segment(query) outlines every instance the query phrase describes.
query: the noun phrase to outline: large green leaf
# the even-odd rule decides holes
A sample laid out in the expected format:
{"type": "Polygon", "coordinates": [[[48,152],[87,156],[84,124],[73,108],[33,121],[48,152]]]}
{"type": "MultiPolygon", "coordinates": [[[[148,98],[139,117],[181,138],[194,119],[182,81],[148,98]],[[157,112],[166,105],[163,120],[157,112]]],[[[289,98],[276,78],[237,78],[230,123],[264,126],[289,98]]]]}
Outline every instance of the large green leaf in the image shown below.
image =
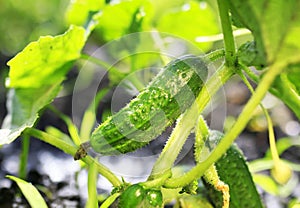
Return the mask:
{"type": "Polygon", "coordinates": [[[73,60],[77,59],[80,55],[80,52],[85,42],[85,30],[80,27],[76,27],[72,26],[65,34],[54,37],[42,37],[36,42],[31,43],[21,52],[9,62],[10,67],[9,80],[10,78],[9,87],[11,87],[8,93],[7,102],[7,107],[8,113],[5,118],[1,129],[0,130],[0,145],[10,143],[20,135],[24,129],[29,128],[33,126],[38,117],[38,112],[55,98],[61,88],[60,85],[69,69],[73,60]]]}
{"type": "Polygon", "coordinates": [[[7,107],[8,113],[5,118],[2,126],[0,130],[0,145],[4,144],[8,144],[15,140],[22,132],[24,130],[33,126],[38,117],[39,110],[52,101],[58,93],[60,89],[60,83],[52,86],[45,86],[38,89],[30,88],[21,89],[21,88],[14,89],[10,89],[8,93],[7,102],[7,107]]]}
{"type": "MultiPolygon", "coordinates": [[[[290,33],[294,28],[295,24],[300,21],[296,18],[295,18],[299,12],[299,1],[295,0],[247,0],[243,1],[237,0],[229,0],[230,8],[234,22],[239,22],[239,26],[243,26],[251,30],[255,39],[256,43],[257,50],[258,56],[264,59],[267,64],[273,63],[278,55],[279,51],[286,47],[287,40],[286,35],[290,33]]],[[[297,49],[299,52],[299,44],[293,41],[292,45],[297,44],[297,49]]]]}
{"type": "Polygon", "coordinates": [[[191,1],[187,4],[182,5],[176,9],[174,9],[164,12],[157,24],[156,28],[161,32],[165,32],[170,33],[173,35],[177,35],[180,37],[190,41],[195,44],[197,44],[204,52],[210,49],[212,45],[212,42],[201,43],[197,43],[196,40],[197,37],[202,36],[214,35],[219,33],[219,29],[217,25],[216,17],[209,5],[204,2],[199,3],[195,1],[191,1]]]}
{"type": "Polygon", "coordinates": [[[239,48],[239,60],[243,62],[247,65],[271,65],[275,62],[280,62],[281,67],[285,70],[276,80],[272,88],[272,92],[290,107],[300,120],[300,89],[299,85],[300,81],[300,64],[300,43],[299,39],[300,29],[300,1],[292,0],[248,0],[244,1],[234,0],[229,0],[233,19],[241,25],[251,30],[253,34],[255,41],[254,43],[247,43],[239,48]]]}
{"type": "Polygon", "coordinates": [[[14,176],[8,176],[6,177],[16,182],[20,189],[32,208],[47,208],[47,205],[43,198],[39,192],[32,184],[25,181],[21,179],[14,176]]]}
{"type": "Polygon", "coordinates": [[[104,41],[108,41],[113,40],[119,38],[128,33],[138,32],[142,30],[142,22],[146,13],[146,17],[150,8],[151,11],[151,6],[148,1],[136,0],[131,0],[129,1],[121,1],[115,4],[111,4],[106,6],[102,9],[101,15],[97,19],[99,23],[96,30],[100,36],[104,41]]]}
{"type": "Polygon", "coordinates": [[[300,119],[300,64],[295,64],[297,65],[290,65],[285,72],[279,75],[276,79],[273,85],[272,92],[278,97],[282,100],[292,109],[296,116],[300,119]]]}
{"type": "Polygon", "coordinates": [[[61,79],[65,75],[68,68],[63,66],[67,63],[80,57],[80,52],[85,42],[85,31],[82,27],[72,26],[66,33],[54,37],[48,36],[41,37],[38,41],[32,42],[25,47],[23,51],[18,54],[7,63],[10,67],[8,87],[13,88],[37,88],[54,83],[61,79]]]}
{"type": "Polygon", "coordinates": [[[66,13],[66,20],[69,24],[73,24],[82,26],[87,23],[88,18],[89,20],[89,15],[93,14],[95,12],[99,11],[105,4],[105,0],[88,0],[84,1],[80,0],[72,0],[74,1],[70,1],[70,3],[68,9],[66,13]]]}

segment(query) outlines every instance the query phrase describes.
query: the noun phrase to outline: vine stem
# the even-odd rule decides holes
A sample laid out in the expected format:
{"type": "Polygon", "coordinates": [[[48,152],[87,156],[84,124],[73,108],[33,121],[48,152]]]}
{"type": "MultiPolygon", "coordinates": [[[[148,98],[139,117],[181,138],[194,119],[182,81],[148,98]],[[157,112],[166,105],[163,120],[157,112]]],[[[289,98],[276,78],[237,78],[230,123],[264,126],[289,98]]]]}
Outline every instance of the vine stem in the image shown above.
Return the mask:
{"type": "Polygon", "coordinates": [[[19,173],[19,177],[22,179],[26,179],[27,173],[27,169],[26,169],[28,161],[28,157],[30,144],[30,136],[26,134],[23,134],[21,142],[22,142],[22,151],[20,155],[20,160],[19,173]]]}
{"type": "Polygon", "coordinates": [[[210,99],[218,90],[234,73],[229,67],[223,66],[217,72],[212,75],[206,84],[203,88],[193,104],[178,120],[176,125],[167,143],[160,156],[154,165],[150,176],[149,176],[148,180],[152,180],[161,177],[167,170],[171,169],[182,147],[195,124],[200,113],[205,107],[210,100],[210,99]]]}
{"type": "MultiPolygon", "coordinates": [[[[269,140],[271,153],[273,160],[275,164],[281,161],[277,150],[276,144],[274,131],[273,127],[273,123],[271,118],[267,110],[263,105],[264,104],[260,103],[261,108],[263,111],[265,115],[267,121],[269,136],[269,140]]],[[[254,93],[254,89],[253,88],[245,76],[242,72],[243,71],[239,71],[238,73],[241,78],[252,94],[254,93]]],[[[249,68],[243,65],[240,65],[240,67],[244,70],[249,68]]]]}
{"type": "MultiPolygon", "coordinates": [[[[60,149],[66,153],[70,155],[75,155],[75,154],[77,150],[79,148],[75,146],[47,133],[37,129],[30,128],[25,131],[27,134],[39,139],[56,147],[60,149]]],[[[101,175],[105,177],[114,187],[120,186],[122,183],[108,168],[101,164],[93,158],[92,157],[87,155],[87,156],[81,159],[85,163],[90,166],[94,163],[96,167],[95,167],[101,175]]]]}
{"type": "Polygon", "coordinates": [[[220,0],[217,1],[218,5],[221,23],[222,30],[224,37],[225,57],[227,67],[228,66],[235,66],[236,60],[236,52],[234,39],[233,34],[230,17],[229,16],[229,8],[228,1],[220,0]]]}
{"type": "Polygon", "coordinates": [[[182,176],[175,178],[171,178],[165,181],[164,186],[168,188],[175,188],[184,186],[188,184],[194,180],[201,177],[208,168],[223,155],[245,127],[251,117],[251,115],[254,110],[259,104],[263,98],[273,82],[277,75],[281,73],[286,65],[286,63],[278,61],[271,65],[269,69],[265,74],[261,80],[255,92],[247,103],[231,130],[227,132],[219,144],[208,157],[206,160],[198,164],[188,172],[182,176]]]}

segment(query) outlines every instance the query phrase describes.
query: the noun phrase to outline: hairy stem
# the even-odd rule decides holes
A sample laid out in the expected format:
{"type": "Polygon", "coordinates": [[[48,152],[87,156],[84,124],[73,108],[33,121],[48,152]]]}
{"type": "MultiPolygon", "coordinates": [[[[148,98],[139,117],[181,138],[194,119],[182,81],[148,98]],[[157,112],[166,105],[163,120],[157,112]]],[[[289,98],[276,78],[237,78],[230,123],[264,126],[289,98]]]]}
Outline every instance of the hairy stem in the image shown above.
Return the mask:
{"type": "Polygon", "coordinates": [[[234,125],[231,130],[227,132],[219,144],[213,151],[206,160],[198,164],[188,172],[182,176],[176,178],[172,178],[168,179],[164,185],[169,188],[175,188],[184,186],[188,184],[192,181],[196,179],[201,177],[207,169],[225,153],[232,143],[238,136],[245,127],[248,122],[249,121],[254,110],[259,104],[263,98],[273,82],[277,75],[281,73],[287,63],[281,62],[275,62],[269,69],[263,77],[255,92],[251,98],[248,102],[234,125]]]}
{"type": "Polygon", "coordinates": [[[149,176],[149,180],[160,177],[163,174],[170,169],[171,169],[180,151],[197,120],[198,116],[203,110],[211,98],[226,81],[233,75],[233,71],[229,67],[224,66],[217,71],[208,81],[201,91],[199,95],[194,103],[182,116],[178,121],[167,143],[160,156],[153,167],[151,175],[149,176]]]}
{"type": "Polygon", "coordinates": [[[225,57],[227,67],[228,66],[234,66],[236,61],[236,55],[235,44],[233,34],[232,27],[229,15],[229,8],[228,1],[220,0],[217,1],[218,5],[221,23],[222,30],[224,37],[225,57]]]}

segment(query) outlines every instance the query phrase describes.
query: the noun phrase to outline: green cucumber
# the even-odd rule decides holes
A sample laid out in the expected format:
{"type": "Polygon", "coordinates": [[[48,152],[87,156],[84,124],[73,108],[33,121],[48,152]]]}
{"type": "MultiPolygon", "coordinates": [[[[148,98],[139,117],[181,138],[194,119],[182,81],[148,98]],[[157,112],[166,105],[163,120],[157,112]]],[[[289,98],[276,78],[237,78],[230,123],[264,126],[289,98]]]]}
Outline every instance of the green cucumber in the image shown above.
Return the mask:
{"type": "MultiPolygon", "coordinates": [[[[234,144],[227,150],[227,151],[215,164],[220,180],[227,184],[229,186],[230,200],[229,204],[230,208],[262,208],[263,206],[255,185],[253,181],[251,173],[250,173],[245,159],[240,149],[234,144]]],[[[212,185],[209,184],[204,181],[204,183],[208,191],[208,195],[211,201],[217,208],[222,207],[223,201],[221,192],[214,189],[212,185]]],[[[210,138],[213,138],[219,140],[223,137],[223,134],[217,131],[211,131],[210,138]]]]}
{"type": "Polygon", "coordinates": [[[158,136],[180,116],[185,110],[191,106],[201,89],[207,77],[208,69],[206,63],[203,58],[189,55],[172,61],[164,67],[145,89],[134,99],[118,112],[98,126],[94,131],[91,137],[90,142],[91,147],[97,152],[106,155],[110,155],[131,152],[146,145],[158,136]]]}
{"type": "Polygon", "coordinates": [[[160,190],[152,189],[144,189],[144,187],[140,184],[133,184],[125,189],[124,192],[120,195],[118,204],[118,208],[162,208],[163,206],[163,198],[162,193],[160,190]]]}
{"type": "Polygon", "coordinates": [[[146,192],[142,186],[138,184],[135,184],[130,186],[120,195],[118,207],[121,208],[134,208],[139,207],[141,203],[142,203],[146,196],[146,192]]]}
{"type": "Polygon", "coordinates": [[[163,204],[163,196],[161,191],[159,190],[158,190],[151,189],[146,191],[146,200],[148,203],[148,207],[150,207],[161,208],[163,204]]]}

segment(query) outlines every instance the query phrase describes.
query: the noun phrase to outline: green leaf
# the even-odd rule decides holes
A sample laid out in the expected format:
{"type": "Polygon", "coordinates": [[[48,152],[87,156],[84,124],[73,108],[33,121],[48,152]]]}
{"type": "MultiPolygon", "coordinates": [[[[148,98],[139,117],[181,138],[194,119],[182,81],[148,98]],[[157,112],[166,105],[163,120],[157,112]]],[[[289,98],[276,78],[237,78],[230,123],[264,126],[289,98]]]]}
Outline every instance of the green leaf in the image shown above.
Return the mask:
{"type": "Polygon", "coordinates": [[[209,208],[213,208],[213,206],[209,203],[207,199],[200,195],[185,195],[187,196],[183,196],[178,199],[180,204],[180,207],[185,208],[195,208],[202,207],[209,208]]]}
{"type": "Polygon", "coordinates": [[[267,192],[274,195],[278,195],[279,194],[279,190],[278,186],[274,180],[269,176],[260,174],[253,174],[253,178],[254,182],[267,192]]]}
{"type": "Polygon", "coordinates": [[[275,62],[280,62],[281,67],[285,70],[275,81],[270,91],[278,97],[290,107],[300,120],[300,57],[300,44],[299,40],[300,26],[300,2],[295,0],[280,0],[248,1],[230,0],[231,11],[234,19],[238,19],[239,22],[252,31],[256,43],[247,43],[241,46],[238,53],[240,61],[247,65],[253,65],[257,66],[262,65],[270,65],[275,62]]]}
{"type": "Polygon", "coordinates": [[[296,33],[300,30],[294,28],[295,24],[299,25],[299,1],[293,0],[268,0],[254,1],[248,0],[244,1],[236,0],[230,0],[230,7],[233,19],[234,19],[245,27],[251,30],[255,39],[259,59],[264,59],[266,63],[273,63],[280,53],[287,55],[293,50],[293,54],[297,51],[299,55],[300,47],[296,40],[296,33]],[[284,54],[281,50],[287,51],[284,54]]]}
{"type": "Polygon", "coordinates": [[[30,43],[25,49],[8,62],[9,67],[10,65],[9,80],[9,87],[13,88],[8,91],[7,107],[8,113],[4,120],[2,127],[0,130],[0,145],[10,143],[20,135],[22,131],[33,126],[38,117],[38,112],[53,100],[61,89],[60,85],[69,69],[73,60],[79,58],[81,50],[85,42],[85,31],[82,27],[72,26],[65,34],[54,37],[41,37],[38,41],[30,43]]]}
{"type": "Polygon", "coordinates": [[[6,177],[16,182],[20,189],[32,208],[47,208],[47,205],[43,198],[38,191],[32,184],[25,181],[16,177],[8,175],[6,177]]]}
{"type": "Polygon", "coordinates": [[[215,15],[210,7],[207,3],[203,2],[200,3],[195,1],[191,1],[187,4],[182,5],[176,9],[174,9],[164,12],[164,15],[159,18],[161,18],[158,22],[156,28],[161,32],[165,32],[173,34],[171,35],[176,35],[180,37],[188,40],[196,44],[204,51],[209,50],[212,46],[213,42],[199,43],[196,42],[196,38],[200,36],[204,36],[213,35],[219,33],[219,29],[216,23],[217,23],[215,15]]]}
{"type": "Polygon", "coordinates": [[[72,2],[71,0],[66,13],[66,19],[67,23],[72,24],[78,25],[82,26],[87,23],[88,18],[89,20],[89,15],[90,15],[94,12],[99,11],[105,4],[105,0],[84,0],[86,1],[78,0],[73,0],[72,2]]]}
{"type": "Polygon", "coordinates": [[[60,79],[65,76],[70,67],[63,67],[70,62],[80,57],[80,52],[84,45],[86,37],[85,36],[85,30],[81,27],[71,26],[67,32],[62,35],[54,36],[56,37],[48,36],[40,37],[40,39],[27,45],[23,50],[7,63],[10,67],[8,87],[15,88],[37,88],[55,83],[62,80],[60,79]]]}
{"type": "Polygon", "coordinates": [[[151,9],[148,1],[134,0],[129,1],[121,1],[118,3],[109,5],[103,8],[101,15],[98,18],[99,23],[96,30],[101,36],[100,37],[107,41],[113,40],[119,38],[124,35],[129,33],[141,31],[142,29],[142,22],[144,19],[145,12],[147,14],[149,9],[151,9]],[[114,21],[117,14],[119,21],[114,21]]]}
{"type": "MultiPolygon", "coordinates": [[[[286,138],[281,138],[276,141],[276,147],[279,155],[280,155],[285,151],[291,147],[293,146],[297,146],[300,147],[300,137],[292,138],[294,137],[284,137],[286,138]]],[[[265,154],[265,158],[272,159],[272,157],[270,149],[268,149],[265,154]]]]}
{"type": "Polygon", "coordinates": [[[25,129],[33,126],[38,117],[38,113],[40,109],[51,102],[61,89],[59,82],[58,84],[51,86],[45,86],[38,89],[28,88],[23,89],[19,88],[15,89],[10,89],[8,93],[7,102],[7,107],[8,113],[4,120],[3,124],[0,130],[0,145],[5,144],[9,144],[19,136],[25,129]]]}
{"type": "Polygon", "coordinates": [[[300,64],[296,64],[298,65],[291,65],[286,69],[284,73],[280,74],[276,79],[273,85],[273,94],[274,94],[279,98],[294,112],[296,116],[300,119],[300,64]]]}

